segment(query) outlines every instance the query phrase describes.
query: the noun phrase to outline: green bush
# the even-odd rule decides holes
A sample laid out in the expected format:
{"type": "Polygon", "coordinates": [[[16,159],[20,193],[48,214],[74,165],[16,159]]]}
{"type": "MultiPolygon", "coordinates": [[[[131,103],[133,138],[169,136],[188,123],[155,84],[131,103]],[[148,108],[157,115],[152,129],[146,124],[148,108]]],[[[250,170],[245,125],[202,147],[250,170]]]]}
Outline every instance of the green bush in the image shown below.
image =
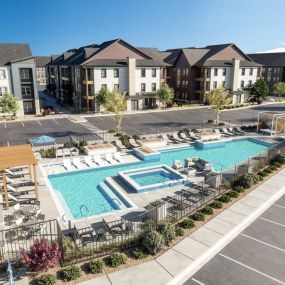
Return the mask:
{"type": "Polygon", "coordinates": [[[195,224],[193,220],[189,219],[184,219],[180,224],[181,227],[185,229],[189,229],[195,227],[195,224]]]}
{"type": "Polygon", "coordinates": [[[263,181],[264,180],[264,176],[262,176],[258,174],[257,174],[259,181],[263,181]]]}
{"type": "Polygon", "coordinates": [[[232,190],[234,191],[230,191],[225,194],[226,195],[230,197],[231,198],[237,198],[239,196],[239,192],[232,190]]]}
{"type": "Polygon", "coordinates": [[[210,206],[206,206],[200,210],[200,212],[206,215],[212,215],[214,213],[212,208],[210,206]]]}
{"type": "Polygon", "coordinates": [[[264,171],[259,171],[257,175],[262,176],[260,177],[264,177],[268,175],[269,174],[264,171]]]}
{"type": "Polygon", "coordinates": [[[66,282],[78,279],[78,277],[79,279],[81,275],[81,271],[79,267],[80,266],[72,265],[66,268],[62,271],[64,281],[66,282]]]}
{"type": "Polygon", "coordinates": [[[239,176],[236,180],[235,179],[234,186],[241,186],[246,189],[251,187],[258,182],[258,178],[256,174],[252,173],[248,174],[246,174],[239,176]]]}
{"type": "Polygon", "coordinates": [[[212,124],[213,122],[214,124],[214,120],[210,119],[209,118],[208,123],[212,124]]]}
{"type": "Polygon", "coordinates": [[[111,254],[108,258],[107,260],[109,265],[112,267],[117,267],[121,265],[126,263],[127,259],[126,255],[122,253],[117,252],[112,254],[111,254]]]}
{"type": "Polygon", "coordinates": [[[223,207],[223,204],[219,201],[214,201],[208,205],[210,206],[210,207],[215,209],[219,209],[223,207]]]}
{"type": "Polygon", "coordinates": [[[274,161],[273,160],[271,164],[277,166],[275,167],[279,168],[283,165],[281,163],[274,161]]]}
{"type": "Polygon", "coordinates": [[[225,123],[221,122],[217,125],[221,126],[225,126],[225,123]]]}
{"type": "Polygon", "coordinates": [[[267,167],[262,171],[265,172],[268,176],[268,174],[272,173],[272,172],[271,168],[267,167]]]}
{"type": "Polygon", "coordinates": [[[114,129],[109,129],[109,131],[107,132],[111,133],[115,133],[117,131],[114,129]]]}
{"type": "Polygon", "coordinates": [[[50,274],[45,274],[37,278],[37,283],[35,284],[40,285],[54,285],[56,282],[56,277],[54,275],[50,274]]]}
{"type": "Polygon", "coordinates": [[[95,274],[100,273],[102,273],[104,266],[104,264],[102,260],[98,259],[99,260],[94,260],[90,261],[88,265],[89,269],[90,272],[95,274]]]}
{"type": "Polygon", "coordinates": [[[140,139],[140,136],[136,134],[134,136],[133,134],[133,139],[138,140],[140,139]]]}
{"type": "Polygon", "coordinates": [[[278,163],[281,164],[285,164],[285,152],[281,152],[283,153],[278,154],[274,159],[273,161],[278,163]]]}
{"type": "Polygon", "coordinates": [[[139,248],[136,248],[132,250],[132,254],[135,259],[142,259],[146,257],[147,257],[147,253],[145,249],[141,247],[137,247],[139,248]]]}
{"type": "Polygon", "coordinates": [[[205,221],[205,215],[201,212],[199,211],[191,215],[191,218],[195,221],[205,221]]]}
{"type": "Polygon", "coordinates": [[[44,151],[44,156],[47,158],[55,158],[56,156],[56,150],[53,148],[51,148],[44,151]]]}
{"type": "Polygon", "coordinates": [[[178,226],[175,228],[175,232],[176,236],[183,236],[184,235],[184,231],[182,227],[178,226]]]}
{"type": "Polygon", "coordinates": [[[227,203],[231,201],[231,198],[230,197],[226,195],[223,195],[219,197],[218,200],[219,201],[223,203],[227,203]]]}
{"type": "Polygon", "coordinates": [[[175,229],[173,225],[168,223],[164,224],[159,225],[158,231],[160,232],[164,239],[165,243],[165,244],[169,245],[171,241],[175,238],[175,229]]]}
{"type": "Polygon", "coordinates": [[[241,193],[245,191],[245,189],[241,186],[234,186],[233,189],[233,191],[235,191],[239,193],[241,193]]]}
{"type": "Polygon", "coordinates": [[[146,231],[144,235],[143,234],[142,243],[143,247],[146,249],[149,254],[155,254],[161,251],[162,250],[165,243],[163,236],[158,232],[154,230],[149,230],[151,231],[146,231]]]}

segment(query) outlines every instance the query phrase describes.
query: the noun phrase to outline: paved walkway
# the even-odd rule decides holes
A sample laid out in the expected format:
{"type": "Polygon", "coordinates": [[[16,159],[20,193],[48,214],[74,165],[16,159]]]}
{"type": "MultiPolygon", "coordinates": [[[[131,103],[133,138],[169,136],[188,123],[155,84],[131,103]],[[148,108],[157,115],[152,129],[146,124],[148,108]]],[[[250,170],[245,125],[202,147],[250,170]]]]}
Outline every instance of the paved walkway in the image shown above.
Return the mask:
{"type": "Polygon", "coordinates": [[[191,276],[196,272],[259,216],[285,193],[284,179],[285,175],[285,169],[284,169],[251,192],[207,223],[202,227],[156,259],[139,265],[105,275],[98,278],[86,281],[81,283],[83,285],[117,285],[122,284],[127,285],[132,284],[141,285],[146,284],[150,285],[167,284],[182,284],[191,276]]]}

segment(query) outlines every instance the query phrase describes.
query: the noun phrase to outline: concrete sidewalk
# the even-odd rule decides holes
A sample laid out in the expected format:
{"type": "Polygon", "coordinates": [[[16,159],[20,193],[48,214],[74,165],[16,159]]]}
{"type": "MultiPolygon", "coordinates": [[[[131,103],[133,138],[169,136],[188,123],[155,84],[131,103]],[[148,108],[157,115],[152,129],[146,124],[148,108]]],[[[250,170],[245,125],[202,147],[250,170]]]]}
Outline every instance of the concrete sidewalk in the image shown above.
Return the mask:
{"type": "Polygon", "coordinates": [[[132,267],[105,275],[95,279],[79,283],[83,285],[129,285],[133,284],[140,285],[146,284],[150,285],[167,284],[182,284],[205,264],[217,253],[223,248],[277,200],[285,193],[284,178],[285,180],[285,169],[272,177],[234,204],[225,210],[189,236],[177,244],[172,248],[154,260],[132,267]]]}

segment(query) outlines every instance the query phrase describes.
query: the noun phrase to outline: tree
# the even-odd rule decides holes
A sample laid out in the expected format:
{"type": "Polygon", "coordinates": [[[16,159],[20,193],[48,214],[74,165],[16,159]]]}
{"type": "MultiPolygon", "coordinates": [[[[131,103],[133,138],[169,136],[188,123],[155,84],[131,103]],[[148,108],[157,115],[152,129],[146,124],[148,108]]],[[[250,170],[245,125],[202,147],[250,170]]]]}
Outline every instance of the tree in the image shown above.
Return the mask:
{"type": "Polygon", "coordinates": [[[108,112],[114,113],[114,122],[115,120],[116,133],[119,133],[121,128],[121,124],[127,107],[125,96],[115,89],[111,92],[107,92],[107,95],[105,100],[104,101],[103,105],[108,112]]]}
{"type": "Polygon", "coordinates": [[[219,87],[219,88],[212,90],[208,96],[207,97],[209,104],[214,110],[214,111],[216,115],[216,124],[219,124],[220,120],[220,113],[223,108],[231,103],[231,99],[229,96],[229,91],[227,90],[223,87],[219,87]]]}
{"type": "Polygon", "coordinates": [[[157,93],[156,93],[161,103],[162,102],[164,104],[164,108],[167,103],[171,103],[173,100],[174,96],[174,92],[172,88],[166,83],[163,83],[159,90],[158,89],[157,93]]]}
{"type": "Polygon", "coordinates": [[[285,82],[278,82],[273,85],[272,90],[273,94],[280,95],[278,96],[285,95],[285,82]]]}
{"type": "Polygon", "coordinates": [[[269,93],[269,89],[265,82],[261,77],[260,79],[258,79],[252,87],[250,91],[251,95],[252,95],[251,99],[255,100],[259,105],[263,99],[265,99],[266,95],[267,97],[269,93]]]}
{"type": "Polygon", "coordinates": [[[99,105],[103,105],[107,102],[106,101],[108,95],[108,91],[106,87],[101,87],[101,88],[96,96],[96,101],[99,105]]]}
{"type": "Polygon", "coordinates": [[[19,107],[18,104],[16,97],[13,94],[7,93],[0,99],[0,107],[2,110],[2,112],[10,114],[10,116],[15,115],[19,107]]]}

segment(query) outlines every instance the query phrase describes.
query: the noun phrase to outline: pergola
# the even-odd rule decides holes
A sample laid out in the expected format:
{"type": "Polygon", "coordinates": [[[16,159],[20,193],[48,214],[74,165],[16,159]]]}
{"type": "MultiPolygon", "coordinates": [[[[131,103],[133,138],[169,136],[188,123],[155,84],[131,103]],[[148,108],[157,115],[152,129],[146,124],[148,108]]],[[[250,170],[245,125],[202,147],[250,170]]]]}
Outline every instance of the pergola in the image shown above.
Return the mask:
{"type": "Polygon", "coordinates": [[[285,133],[285,112],[264,111],[263,111],[258,113],[257,131],[262,130],[262,129],[266,132],[271,134],[269,135],[277,134],[277,132],[281,133],[285,133]]]}
{"type": "Polygon", "coordinates": [[[5,201],[6,209],[9,209],[9,201],[8,197],[6,173],[5,169],[8,169],[14,167],[29,166],[29,174],[32,178],[32,167],[33,169],[33,178],[35,186],[35,191],[36,199],[39,200],[36,169],[37,161],[30,145],[15,145],[17,146],[0,147],[0,173],[2,173],[3,181],[3,189],[5,196],[5,201]]]}

